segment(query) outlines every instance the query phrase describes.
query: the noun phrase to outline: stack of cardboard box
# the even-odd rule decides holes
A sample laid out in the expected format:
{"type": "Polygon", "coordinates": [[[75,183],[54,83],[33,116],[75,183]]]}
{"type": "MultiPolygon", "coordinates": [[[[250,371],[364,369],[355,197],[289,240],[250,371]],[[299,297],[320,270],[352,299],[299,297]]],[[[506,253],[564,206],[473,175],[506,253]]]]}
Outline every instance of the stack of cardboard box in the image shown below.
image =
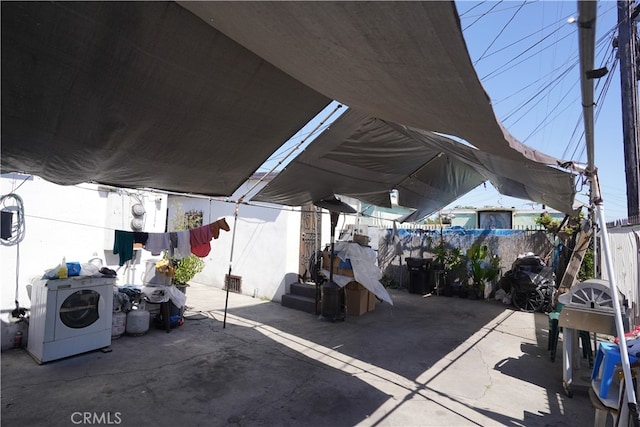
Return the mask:
{"type": "MultiPolygon", "coordinates": [[[[333,273],[344,276],[355,277],[349,260],[343,260],[338,257],[334,255],[333,260],[333,273]]],[[[331,261],[329,256],[329,252],[325,250],[323,253],[323,268],[330,271],[331,269],[331,261]]]]}
{"type": "MultiPolygon", "coordinates": [[[[374,310],[376,300],[375,295],[361,284],[354,280],[350,282],[346,285],[346,295],[347,315],[361,315],[374,310]]],[[[333,262],[333,274],[350,277],[354,277],[353,270],[349,259],[343,260],[334,255],[333,262]]],[[[327,270],[331,270],[331,261],[329,255],[329,251],[325,250],[323,253],[323,268],[327,270]]]]}
{"type": "Polygon", "coordinates": [[[375,295],[366,289],[366,288],[356,281],[352,281],[346,285],[346,291],[347,295],[346,299],[347,311],[347,315],[362,315],[375,309],[375,295]]]}

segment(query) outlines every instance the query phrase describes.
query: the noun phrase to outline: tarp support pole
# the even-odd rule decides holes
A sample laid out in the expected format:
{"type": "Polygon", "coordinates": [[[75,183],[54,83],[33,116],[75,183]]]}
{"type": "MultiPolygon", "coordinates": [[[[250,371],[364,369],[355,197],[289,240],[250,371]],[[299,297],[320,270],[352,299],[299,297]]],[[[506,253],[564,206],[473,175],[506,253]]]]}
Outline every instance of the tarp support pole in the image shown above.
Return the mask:
{"type": "MultiPolygon", "coordinates": [[[[621,362],[624,375],[625,390],[627,398],[629,413],[629,419],[634,421],[632,425],[638,427],[640,424],[634,387],[634,382],[632,377],[626,340],[619,299],[619,294],[616,280],[605,217],[603,204],[600,194],[599,183],[597,177],[597,172],[591,178],[596,213],[600,226],[602,242],[602,247],[605,257],[604,261],[607,269],[610,288],[614,308],[616,329],[619,342],[618,344],[621,356],[621,362]]],[[[619,414],[624,413],[623,408],[618,408],[619,414]]]]}
{"type": "Polygon", "coordinates": [[[239,204],[242,200],[238,200],[235,205],[234,216],[234,220],[231,245],[229,266],[227,278],[226,283],[226,294],[224,315],[223,324],[223,329],[226,328],[227,309],[228,305],[229,293],[231,277],[232,269],[233,258],[235,238],[237,222],[238,216],[239,204]]]}
{"type": "MultiPolygon", "coordinates": [[[[625,389],[629,410],[628,414],[630,419],[633,419],[633,425],[637,427],[639,423],[636,399],[628,354],[620,304],[618,297],[618,289],[613,265],[609,239],[597,171],[595,166],[594,109],[594,80],[588,76],[588,72],[594,69],[595,39],[597,12],[597,1],[578,0],[578,7],[580,74],[583,115],[588,162],[586,171],[589,179],[591,194],[591,204],[594,209],[601,230],[602,244],[607,269],[609,276],[609,283],[614,309],[616,328],[619,341],[619,347],[625,382],[625,389]]],[[[621,415],[626,411],[621,406],[618,410],[618,422],[621,415]]],[[[627,422],[631,420],[623,420],[623,423],[627,422]]]]}

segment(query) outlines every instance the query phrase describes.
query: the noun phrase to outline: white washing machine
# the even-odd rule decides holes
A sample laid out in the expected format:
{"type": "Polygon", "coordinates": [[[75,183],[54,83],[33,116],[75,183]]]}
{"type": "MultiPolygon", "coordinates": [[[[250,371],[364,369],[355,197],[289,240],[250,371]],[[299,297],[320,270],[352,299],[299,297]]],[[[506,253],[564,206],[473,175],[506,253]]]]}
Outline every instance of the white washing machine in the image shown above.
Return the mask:
{"type": "Polygon", "coordinates": [[[65,279],[50,280],[38,279],[32,281],[31,303],[27,349],[38,363],[46,362],[109,346],[111,342],[113,301],[115,278],[78,276],[65,279]]]}

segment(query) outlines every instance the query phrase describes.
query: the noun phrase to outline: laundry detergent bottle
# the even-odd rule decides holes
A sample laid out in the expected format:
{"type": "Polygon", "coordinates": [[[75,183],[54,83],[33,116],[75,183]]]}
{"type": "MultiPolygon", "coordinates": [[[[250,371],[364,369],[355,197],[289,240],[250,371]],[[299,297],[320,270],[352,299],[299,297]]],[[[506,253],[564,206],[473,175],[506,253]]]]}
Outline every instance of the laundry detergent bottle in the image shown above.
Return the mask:
{"type": "Polygon", "coordinates": [[[66,262],[66,257],[63,257],[62,261],[58,269],[58,278],[61,279],[66,279],[68,276],[68,268],[66,262]]]}

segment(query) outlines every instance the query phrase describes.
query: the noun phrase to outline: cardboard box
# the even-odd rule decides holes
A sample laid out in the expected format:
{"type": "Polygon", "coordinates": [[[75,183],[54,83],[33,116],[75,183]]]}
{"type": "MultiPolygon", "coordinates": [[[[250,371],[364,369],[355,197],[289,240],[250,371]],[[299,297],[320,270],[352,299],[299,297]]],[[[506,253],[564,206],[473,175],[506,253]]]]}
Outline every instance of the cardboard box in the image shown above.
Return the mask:
{"type": "Polygon", "coordinates": [[[357,243],[362,246],[369,246],[369,244],[370,240],[368,236],[364,235],[356,234],[353,237],[353,242],[356,243],[357,243]]]}
{"type": "Polygon", "coordinates": [[[346,285],[347,289],[358,290],[366,290],[366,288],[358,282],[356,281],[351,281],[346,285]]]}
{"type": "MultiPolygon", "coordinates": [[[[333,273],[339,275],[350,277],[355,277],[349,260],[343,261],[338,257],[334,255],[333,264],[333,273]]],[[[323,268],[330,271],[331,265],[331,261],[328,252],[324,250],[323,255],[323,268]]]]}
{"type": "Polygon", "coordinates": [[[376,297],[374,293],[368,292],[368,302],[367,311],[372,311],[375,309],[376,297]]]}
{"type": "Polygon", "coordinates": [[[362,290],[356,290],[347,288],[347,316],[352,315],[359,316],[367,312],[368,304],[368,295],[369,293],[366,289],[362,290]]]}
{"type": "Polygon", "coordinates": [[[363,285],[356,281],[351,281],[346,285],[347,293],[347,314],[353,314],[360,315],[375,309],[376,298],[374,294],[369,291],[363,285]],[[351,291],[353,294],[350,308],[349,304],[349,295],[351,291]],[[363,298],[363,294],[367,296],[363,298]]]}

